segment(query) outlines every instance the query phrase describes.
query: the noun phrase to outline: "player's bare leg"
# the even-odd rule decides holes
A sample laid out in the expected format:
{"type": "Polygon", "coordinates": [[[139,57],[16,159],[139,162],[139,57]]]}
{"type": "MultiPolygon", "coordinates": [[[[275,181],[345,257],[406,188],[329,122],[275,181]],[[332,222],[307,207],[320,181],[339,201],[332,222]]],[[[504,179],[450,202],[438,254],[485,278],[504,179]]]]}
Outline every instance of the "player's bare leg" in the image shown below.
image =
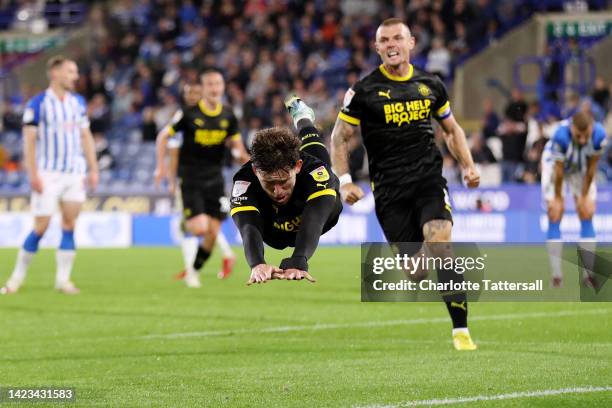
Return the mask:
{"type": "MultiPolygon", "coordinates": [[[[443,299],[446,305],[452,321],[453,326],[452,335],[454,347],[458,350],[475,350],[477,347],[472,340],[467,325],[468,305],[465,293],[442,293],[443,299]]],[[[451,240],[452,224],[449,220],[437,219],[425,223],[423,227],[424,244],[427,256],[444,258],[453,256],[451,240]]],[[[464,280],[463,274],[459,274],[452,270],[443,269],[438,271],[438,280],[440,283],[452,281],[459,282],[464,280]]]]}
{"type": "Polygon", "coordinates": [[[217,277],[220,279],[224,279],[228,277],[231,273],[233,269],[234,265],[236,261],[236,257],[231,248],[223,232],[219,230],[216,239],[216,243],[221,250],[223,255],[222,264],[222,269],[218,272],[217,277]]]}
{"type": "Polygon", "coordinates": [[[580,230],[579,253],[582,272],[582,279],[585,286],[596,290],[599,286],[593,271],[595,264],[596,236],[592,220],[595,212],[595,200],[587,196],[588,197],[575,197],[576,204],[576,208],[580,221],[581,226],[580,230]]]}
{"type": "Polygon", "coordinates": [[[48,228],[51,217],[49,216],[35,216],[33,229],[29,235],[28,235],[18,253],[14,269],[11,275],[4,286],[0,290],[0,294],[11,294],[16,293],[24,281],[27,273],[27,270],[34,256],[38,250],[39,243],[48,228]]]}
{"type": "Polygon", "coordinates": [[[547,206],[548,226],[546,243],[551,269],[551,286],[555,288],[559,288],[563,286],[562,260],[563,242],[561,238],[560,224],[563,216],[563,205],[559,206],[559,203],[553,203],[552,200],[547,200],[547,206]]]}
{"type": "Polygon", "coordinates": [[[74,231],[77,219],[82,206],[81,202],[61,202],[60,205],[62,220],[62,235],[60,245],[56,253],[56,263],[57,267],[56,274],[55,288],[62,293],[67,294],[77,294],[81,291],[74,285],[70,279],[71,274],[76,252],[74,237],[74,231]]]}

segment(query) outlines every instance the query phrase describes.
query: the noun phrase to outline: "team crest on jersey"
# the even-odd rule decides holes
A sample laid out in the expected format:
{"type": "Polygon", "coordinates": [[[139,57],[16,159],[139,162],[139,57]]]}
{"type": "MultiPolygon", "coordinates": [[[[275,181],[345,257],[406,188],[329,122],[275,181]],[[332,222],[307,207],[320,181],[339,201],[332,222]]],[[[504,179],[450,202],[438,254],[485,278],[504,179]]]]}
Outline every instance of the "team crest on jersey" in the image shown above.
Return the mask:
{"type": "Polygon", "coordinates": [[[323,182],[329,180],[330,176],[327,170],[324,166],[321,166],[316,169],[312,171],[309,173],[313,178],[316,182],[323,182]]]}
{"type": "Polygon", "coordinates": [[[200,119],[201,118],[197,118],[194,120],[194,124],[199,127],[205,126],[204,125],[204,120],[200,119]]]}
{"type": "Polygon", "coordinates": [[[250,182],[239,180],[234,183],[234,184],[232,192],[232,197],[237,197],[242,195],[246,192],[251,182],[250,182]]]}
{"type": "Polygon", "coordinates": [[[229,121],[226,119],[222,119],[220,122],[220,126],[223,130],[224,129],[228,128],[229,124],[229,121]]]}
{"type": "Polygon", "coordinates": [[[421,95],[425,97],[429,96],[431,94],[431,90],[425,84],[421,84],[418,86],[418,90],[421,95]]]}
{"type": "Polygon", "coordinates": [[[355,93],[353,89],[349,88],[345,94],[343,102],[343,108],[347,108],[349,104],[350,104],[355,93]]]}

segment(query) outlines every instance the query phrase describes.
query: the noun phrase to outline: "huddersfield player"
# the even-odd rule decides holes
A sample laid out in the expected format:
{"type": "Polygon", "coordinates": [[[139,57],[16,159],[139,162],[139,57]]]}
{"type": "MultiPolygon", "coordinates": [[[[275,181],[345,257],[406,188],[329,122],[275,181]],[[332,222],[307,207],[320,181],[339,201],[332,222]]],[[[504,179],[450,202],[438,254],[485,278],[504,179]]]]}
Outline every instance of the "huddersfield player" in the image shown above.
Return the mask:
{"type": "MultiPolygon", "coordinates": [[[[333,166],[340,179],[340,190],[343,200],[352,205],[365,195],[360,187],[353,183],[348,172],[348,142],[356,133],[359,125],[369,159],[369,167],[375,201],[376,214],[388,241],[396,243],[405,242],[428,243],[449,242],[451,238],[452,219],[446,181],[442,175],[442,157],[434,141],[434,133],[431,121],[432,116],[441,124],[449,150],[462,166],[465,182],[471,188],[478,187],[480,176],[475,167],[462,129],[452,115],[445,86],[439,78],[415,68],[410,62],[410,52],[416,44],[409,29],[400,19],[393,18],[384,21],[377,29],[375,47],[382,60],[380,66],[355,84],[347,92],[332,134],[332,148],[333,166]]],[[[459,350],[473,350],[477,346],[472,342],[467,326],[467,297],[463,294],[442,294],[453,323],[452,337],[455,348],[459,350]]],[[[438,281],[462,281],[464,276],[449,270],[438,270],[438,281]]],[[[448,256],[449,245],[429,245],[432,256],[448,256]]]]}
{"type": "Polygon", "coordinates": [[[166,154],[168,138],[174,137],[178,131],[183,133],[183,140],[179,153],[178,173],[179,177],[186,231],[201,239],[193,264],[186,272],[185,281],[188,287],[200,287],[199,271],[209,257],[215,244],[222,220],[226,217],[228,207],[224,194],[224,183],[222,168],[225,152],[228,147],[231,151],[233,156],[242,162],[249,160],[239,132],[237,120],[230,108],[223,106],[222,101],[225,85],[221,72],[215,69],[207,69],[200,76],[202,87],[202,98],[197,105],[180,110],[174,116],[171,124],[160,132],[157,138],[157,158],[156,179],[160,180],[167,177],[167,171],[164,159],[166,154]]]}
{"type": "MultiPolygon", "coordinates": [[[[171,194],[175,196],[175,210],[182,215],[183,207],[181,193],[180,189],[176,189],[176,185],[180,147],[182,143],[182,134],[177,134],[173,137],[168,139],[167,145],[169,153],[168,176],[168,187],[171,194]]],[[[180,243],[184,264],[184,269],[176,275],[176,279],[184,281],[187,276],[187,271],[191,269],[194,262],[197,251],[199,245],[198,238],[185,233],[184,228],[184,222],[181,222],[180,239],[180,243]]],[[[217,274],[218,278],[225,279],[231,274],[236,258],[221,229],[217,236],[216,242],[223,254],[221,270],[217,274]]],[[[185,108],[196,106],[202,98],[202,87],[200,83],[194,83],[184,85],[183,97],[185,108]]],[[[161,174],[156,172],[155,183],[158,187],[161,182],[161,174]]],[[[198,286],[196,281],[195,286],[198,286]]],[[[189,276],[196,276],[192,274],[189,276]]]]}
{"type": "Polygon", "coordinates": [[[235,174],[231,200],[231,215],[242,236],[246,259],[252,271],[247,284],[266,282],[271,279],[306,280],[315,282],[308,272],[308,260],[316,249],[320,236],[336,224],[342,209],[338,188],[338,180],[331,170],[329,154],[314,124],[314,112],[296,96],[290,96],[285,103],[299,132],[300,139],[287,128],[271,128],[260,130],[255,135],[251,150],[251,160],[235,174]],[[264,242],[275,249],[294,247],[293,256],[283,259],[278,267],[267,263],[264,256],[264,242]]]}
{"type": "Polygon", "coordinates": [[[569,121],[562,122],[550,141],[546,144],[542,159],[542,195],[546,201],[548,218],[547,245],[552,272],[552,287],[562,287],[563,277],[561,266],[562,248],[560,225],[564,210],[564,184],[567,186],[575,201],[576,210],[580,221],[580,240],[579,245],[583,270],[583,281],[585,286],[596,288],[598,284],[592,272],[594,265],[594,253],[596,248],[595,233],[592,221],[595,211],[596,185],[593,181],[599,159],[606,143],[606,133],[601,123],[594,123],[590,113],[580,111],[574,114],[569,121]]]}
{"type": "Polygon", "coordinates": [[[87,199],[84,184],[86,172],[89,187],[94,190],[98,182],[98,166],[96,160],[93,138],[89,128],[89,121],[86,113],[87,107],[84,98],[74,92],[75,84],[78,78],[78,68],[75,62],[61,56],[55,56],[48,61],[47,68],[50,83],[48,88],[28,101],[23,117],[24,165],[28,173],[32,190],[31,199],[31,206],[34,217],[34,229],[28,236],[19,252],[14,270],[6,285],[0,289],[1,294],[15,293],[24,281],[28,267],[33,257],[38,250],[39,244],[49,225],[51,217],[57,210],[59,204],[62,232],[61,241],[56,254],[57,265],[55,287],[60,292],[66,294],[76,294],[80,291],[70,280],[75,254],[74,228],[83,203],[87,199]]]}

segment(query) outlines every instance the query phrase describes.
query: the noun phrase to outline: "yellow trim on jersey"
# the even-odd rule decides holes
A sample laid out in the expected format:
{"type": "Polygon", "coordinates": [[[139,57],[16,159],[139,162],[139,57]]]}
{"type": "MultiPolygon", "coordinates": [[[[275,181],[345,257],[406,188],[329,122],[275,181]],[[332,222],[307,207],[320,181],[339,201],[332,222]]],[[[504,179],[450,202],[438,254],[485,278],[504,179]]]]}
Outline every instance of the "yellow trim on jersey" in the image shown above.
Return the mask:
{"type": "Polygon", "coordinates": [[[312,145],[320,145],[326,148],[326,147],[323,143],[317,142],[311,142],[301,146],[299,149],[300,151],[306,147],[312,145]]]}
{"type": "Polygon", "coordinates": [[[414,72],[414,68],[412,64],[409,64],[409,71],[407,75],[403,76],[397,76],[392,74],[388,72],[384,66],[384,64],[379,65],[379,69],[384,76],[391,80],[396,81],[408,81],[412,77],[414,72]]]}
{"type": "Polygon", "coordinates": [[[229,138],[232,140],[241,140],[241,134],[239,133],[237,133],[233,135],[229,138]]]}
{"type": "Polygon", "coordinates": [[[342,112],[339,112],[338,117],[340,119],[352,125],[356,125],[354,126],[360,125],[360,119],[350,116],[342,112]]]}
{"type": "Polygon", "coordinates": [[[332,189],[326,189],[312,193],[307,199],[307,201],[309,201],[315,198],[325,195],[330,195],[336,197],[337,195],[336,191],[332,189]]]}
{"type": "Polygon", "coordinates": [[[242,207],[236,207],[230,210],[230,216],[232,216],[236,214],[237,213],[245,211],[255,211],[259,212],[259,211],[256,207],[252,206],[246,206],[242,207]]]}
{"type": "Polygon", "coordinates": [[[206,115],[210,117],[214,117],[219,115],[221,112],[223,107],[221,103],[218,103],[214,110],[209,110],[205,105],[204,100],[200,100],[198,104],[201,111],[206,115]]]}
{"type": "Polygon", "coordinates": [[[169,126],[167,131],[169,136],[173,136],[177,133],[176,132],[172,126],[169,126]]]}
{"type": "Polygon", "coordinates": [[[446,203],[445,208],[448,212],[452,214],[452,210],[450,206],[447,204],[446,203]]]}
{"type": "Polygon", "coordinates": [[[448,100],[447,102],[440,107],[436,112],[436,116],[439,116],[443,114],[444,112],[445,111],[450,108],[450,104],[448,100]]]}

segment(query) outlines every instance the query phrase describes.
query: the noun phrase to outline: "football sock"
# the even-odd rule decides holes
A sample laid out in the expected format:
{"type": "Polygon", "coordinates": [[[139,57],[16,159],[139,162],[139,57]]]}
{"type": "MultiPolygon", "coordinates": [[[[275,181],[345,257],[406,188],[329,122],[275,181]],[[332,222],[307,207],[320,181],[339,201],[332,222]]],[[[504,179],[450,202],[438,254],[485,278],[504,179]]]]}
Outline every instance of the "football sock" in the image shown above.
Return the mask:
{"type": "Polygon", "coordinates": [[[193,272],[193,266],[195,261],[199,240],[197,237],[183,235],[181,239],[181,249],[183,257],[185,269],[188,272],[193,272]]]}
{"type": "Polygon", "coordinates": [[[56,263],[57,267],[56,272],[56,287],[59,287],[69,281],[75,257],[75,250],[74,233],[73,231],[63,230],[59,248],[56,252],[56,263]]]}
{"type": "Polygon", "coordinates": [[[20,285],[25,278],[29,266],[33,258],[34,254],[38,251],[39,243],[43,235],[37,235],[35,231],[31,231],[29,235],[26,238],[21,248],[18,253],[14,269],[10,278],[9,281],[20,285]]]}
{"type": "MultiPolygon", "coordinates": [[[[465,292],[445,292],[441,295],[445,303],[449,314],[451,318],[454,329],[467,327],[468,305],[465,292]]],[[[438,272],[438,283],[446,283],[451,281],[458,282],[464,282],[464,275],[456,273],[452,270],[446,269],[440,269],[438,272]]]]}
{"type": "Polygon", "coordinates": [[[216,241],[217,244],[221,250],[223,254],[223,257],[228,258],[230,258],[234,256],[233,252],[226,238],[223,233],[223,232],[220,231],[217,236],[216,241]]]}
{"type": "Polygon", "coordinates": [[[318,158],[326,164],[332,163],[329,154],[329,153],[319,132],[314,126],[312,122],[308,119],[301,119],[298,123],[299,134],[302,144],[299,150],[310,154],[318,158]]]}
{"type": "Polygon", "coordinates": [[[200,246],[198,246],[198,248],[197,252],[193,266],[196,271],[199,271],[202,267],[208,258],[210,257],[211,253],[212,252],[208,251],[200,246]]]}
{"type": "Polygon", "coordinates": [[[562,278],[562,258],[563,242],[561,241],[560,222],[553,222],[549,220],[549,224],[547,232],[547,239],[546,243],[552,275],[554,277],[562,278]]]}

